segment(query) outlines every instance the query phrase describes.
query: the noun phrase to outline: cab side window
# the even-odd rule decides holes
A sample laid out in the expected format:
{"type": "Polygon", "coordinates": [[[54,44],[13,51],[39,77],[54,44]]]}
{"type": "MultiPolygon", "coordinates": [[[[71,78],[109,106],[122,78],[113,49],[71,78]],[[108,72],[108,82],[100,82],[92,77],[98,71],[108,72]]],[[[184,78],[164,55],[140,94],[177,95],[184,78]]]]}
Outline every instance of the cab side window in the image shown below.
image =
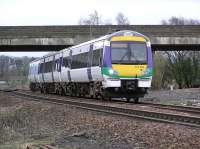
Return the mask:
{"type": "Polygon", "coordinates": [[[101,64],[101,57],[102,53],[101,55],[102,49],[96,49],[98,50],[93,50],[92,62],[92,66],[100,66],[101,64]]]}
{"type": "Polygon", "coordinates": [[[62,66],[66,68],[69,67],[69,61],[70,63],[69,58],[70,57],[63,57],[63,61],[62,66]]]}
{"type": "Polygon", "coordinates": [[[44,65],[44,63],[40,63],[39,65],[38,74],[43,73],[44,65]]]}

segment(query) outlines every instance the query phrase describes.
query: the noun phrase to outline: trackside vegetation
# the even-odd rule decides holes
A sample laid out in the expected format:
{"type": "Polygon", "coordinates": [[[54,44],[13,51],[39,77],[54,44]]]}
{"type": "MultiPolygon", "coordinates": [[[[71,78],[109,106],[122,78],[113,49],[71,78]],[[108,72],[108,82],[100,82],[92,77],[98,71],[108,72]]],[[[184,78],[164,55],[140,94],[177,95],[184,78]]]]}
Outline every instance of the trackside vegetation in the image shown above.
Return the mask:
{"type": "Polygon", "coordinates": [[[199,55],[200,57],[200,52],[196,51],[173,51],[169,52],[159,52],[154,55],[154,69],[153,80],[153,84],[152,84],[154,89],[168,88],[172,86],[176,88],[189,88],[200,87],[200,62],[199,55]]]}

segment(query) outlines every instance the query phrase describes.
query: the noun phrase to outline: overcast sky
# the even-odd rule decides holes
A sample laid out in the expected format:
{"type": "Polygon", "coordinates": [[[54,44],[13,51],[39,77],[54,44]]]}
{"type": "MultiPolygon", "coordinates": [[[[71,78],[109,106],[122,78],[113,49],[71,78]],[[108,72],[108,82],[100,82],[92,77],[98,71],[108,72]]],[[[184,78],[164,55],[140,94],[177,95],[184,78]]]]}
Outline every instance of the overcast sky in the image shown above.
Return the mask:
{"type": "MultiPolygon", "coordinates": [[[[95,10],[97,10],[101,17],[103,21],[108,21],[114,24],[116,23],[115,20],[117,13],[122,12],[126,16],[127,16],[131,24],[160,24],[161,20],[170,18],[172,16],[182,17],[196,19],[200,19],[200,0],[143,0],[0,0],[0,26],[5,26],[28,25],[72,25],[77,24],[81,17],[86,17],[95,10]]],[[[45,53],[39,53],[39,55],[43,55],[45,53]]],[[[23,55],[21,53],[16,55],[23,55]]]]}

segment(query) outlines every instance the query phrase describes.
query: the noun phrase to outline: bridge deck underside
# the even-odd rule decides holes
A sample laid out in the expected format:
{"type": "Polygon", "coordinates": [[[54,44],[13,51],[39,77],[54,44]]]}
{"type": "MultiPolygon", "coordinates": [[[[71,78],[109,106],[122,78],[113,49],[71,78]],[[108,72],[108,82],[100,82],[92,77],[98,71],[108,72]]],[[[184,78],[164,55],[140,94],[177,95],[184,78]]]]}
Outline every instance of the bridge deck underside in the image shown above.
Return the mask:
{"type": "Polygon", "coordinates": [[[200,44],[189,45],[187,44],[174,44],[176,45],[170,44],[153,44],[152,46],[152,50],[155,51],[200,51],[200,44]]]}
{"type": "MultiPolygon", "coordinates": [[[[33,52],[50,51],[59,51],[65,48],[72,46],[73,45],[0,45],[0,52],[15,52],[19,51],[28,52],[33,52]]],[[[186,51],[184,50],[193,51],[200,51],[200,44],[195,44],[191,45],[185,44],[187,45],[181,44],[174,44],[176,45],[168,44],[152,44],[152,50],[155,51],[186,51]]]]}
{"type": "Polygon", "coordinates": [[[63,49],[69,47],[69,44],[68,46],[62,45],[2,45],[4,46],[0,46],[0,52],[38,52],[53,51],[58,51],[63,49]]]}

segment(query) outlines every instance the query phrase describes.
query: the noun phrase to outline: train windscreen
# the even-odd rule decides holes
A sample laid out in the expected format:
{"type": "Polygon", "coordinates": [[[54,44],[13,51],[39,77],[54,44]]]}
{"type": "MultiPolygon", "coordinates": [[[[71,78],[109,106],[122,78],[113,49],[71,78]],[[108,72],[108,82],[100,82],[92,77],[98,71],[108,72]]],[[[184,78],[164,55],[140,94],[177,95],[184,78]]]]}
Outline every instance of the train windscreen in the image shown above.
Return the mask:
{"type": "Polygon", "coordinates": [[[118,42],[113,42],[111,45],[111,55],[112,63],[115,64],[146,64],[147,62],[147,50],[146,43],[140,43],[132,42],[128,43],[118,42]]]}

